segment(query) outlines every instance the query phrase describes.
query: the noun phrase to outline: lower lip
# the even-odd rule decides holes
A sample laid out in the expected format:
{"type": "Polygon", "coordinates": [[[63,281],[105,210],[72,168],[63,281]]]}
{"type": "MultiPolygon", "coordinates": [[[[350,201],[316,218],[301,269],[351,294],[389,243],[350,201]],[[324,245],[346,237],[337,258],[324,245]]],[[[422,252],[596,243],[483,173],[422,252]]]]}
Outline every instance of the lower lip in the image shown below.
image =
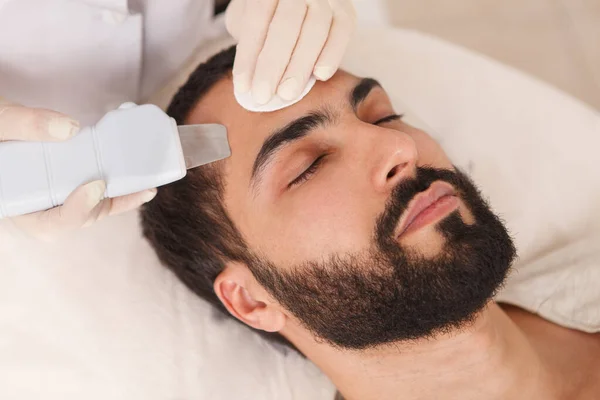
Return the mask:
{"type": "Polygon", "coordinates": [[[416,217],[404,231],[400,236],[409,234],[416,231],[425,226],[438,221],[442,218],[458,208],[459,202],[457,197],[453,195],[448,195],[442,197],[421,212],[416,217]]]}

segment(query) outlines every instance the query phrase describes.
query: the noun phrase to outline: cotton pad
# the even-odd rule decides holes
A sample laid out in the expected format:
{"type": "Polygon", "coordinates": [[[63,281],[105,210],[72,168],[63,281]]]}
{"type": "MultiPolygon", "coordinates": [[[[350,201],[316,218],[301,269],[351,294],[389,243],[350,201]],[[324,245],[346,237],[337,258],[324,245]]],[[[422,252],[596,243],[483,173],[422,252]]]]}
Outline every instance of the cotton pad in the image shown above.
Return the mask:
{"type": "Polygon", "coordinates": [[[265,104],[261,105],[258,104],[253,100],[251,91],[244,93],[239,93],[234,90],[234,94],[237,101],[244,109],[254,112],[272,112],[293,105],[305,97],[315,84],[316,80],[315,76],[311,76],[305,88],[297,98],[290,100],[285,100],[275,94],[270,101],[265,104]]]}

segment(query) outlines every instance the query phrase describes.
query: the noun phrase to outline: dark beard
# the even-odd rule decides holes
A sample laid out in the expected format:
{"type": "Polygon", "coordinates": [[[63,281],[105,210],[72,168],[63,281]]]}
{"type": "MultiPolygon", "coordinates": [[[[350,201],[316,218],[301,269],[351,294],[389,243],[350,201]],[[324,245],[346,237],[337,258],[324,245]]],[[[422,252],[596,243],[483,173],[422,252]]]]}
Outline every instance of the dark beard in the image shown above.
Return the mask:
{"type": "Polygon", "coordinates": [[[317,338],[340,348],[362,349],[393,342],[427,338],[459,328],[471,322],[502,285],[516,255],[515,247],[502,222],[491,210],[472,181],[463,172],[428,168],[418,168],[416,178],[404,181],[393,190],[384,212],[377,220],[372,249],[361,253],[334,255],[325,260],[307,262],[292,268],[279,268],[263,258],[255,257],[250,267],[258,281],[317,338]],[[436,229],[447,239],[443,249],[434,259],[427,259],[416,252],[402,247],[394,236],[394,229],[411,199],[438,180],[450,183],[474,216],[475,224],[465,224],[457,210],[438,223],[436,229]]]}

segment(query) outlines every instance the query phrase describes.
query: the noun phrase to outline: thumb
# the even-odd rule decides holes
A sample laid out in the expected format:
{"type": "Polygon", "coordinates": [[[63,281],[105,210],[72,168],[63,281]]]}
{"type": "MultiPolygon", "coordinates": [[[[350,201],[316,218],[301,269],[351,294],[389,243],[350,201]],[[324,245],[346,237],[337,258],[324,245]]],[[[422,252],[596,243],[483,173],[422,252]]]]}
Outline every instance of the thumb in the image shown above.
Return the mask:
{"type": "Polygon", "coordinates": [[[66,115],[52,110],[25,107],[13,104],[0,103],[0,141],[11,140],[38,141],[48,141],[65,140],[71,137],[77,133],[79,129],[79,123],[66,115]]]}

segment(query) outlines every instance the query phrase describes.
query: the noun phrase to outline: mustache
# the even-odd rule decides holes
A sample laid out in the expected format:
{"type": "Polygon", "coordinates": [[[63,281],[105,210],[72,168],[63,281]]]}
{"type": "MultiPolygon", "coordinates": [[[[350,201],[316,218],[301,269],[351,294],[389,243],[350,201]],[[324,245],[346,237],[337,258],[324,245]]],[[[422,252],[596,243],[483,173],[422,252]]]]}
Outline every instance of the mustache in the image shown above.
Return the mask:
{"type": "Polygon", "coordinates": [[[391,237],[401,217],[408,207],[408,205],[413,198],[420,193],[428,189],[431,184],[436,181],[442,181],[451,184],[456,190],[458,195],[469,190],[468,179],[465,174],[455,167],[456,171],[445,169],[440,169],[429,167],[417,167],[415,177],[402,181],[393,189],[387,202],[383,213],[377,219],[375,236],[380,239],[391,237]]]}

